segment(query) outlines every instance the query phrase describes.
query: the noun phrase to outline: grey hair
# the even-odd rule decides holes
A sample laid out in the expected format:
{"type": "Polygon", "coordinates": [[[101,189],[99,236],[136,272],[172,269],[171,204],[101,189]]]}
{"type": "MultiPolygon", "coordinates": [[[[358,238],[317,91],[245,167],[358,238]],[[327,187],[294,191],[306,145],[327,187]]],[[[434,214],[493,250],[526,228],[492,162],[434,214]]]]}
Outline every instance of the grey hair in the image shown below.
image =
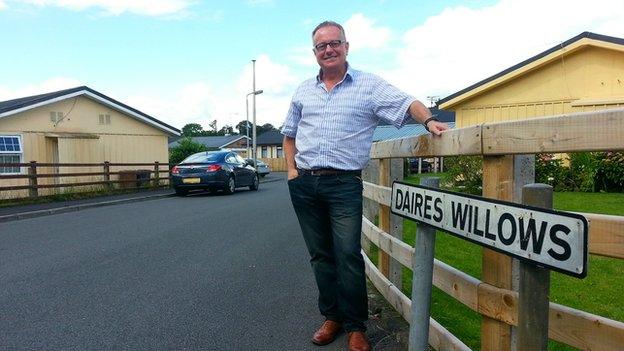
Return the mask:
{"type": "Polygon", "coordinates": [[[346,41],[346,35],[343,26],[336,22],[332,21],[324,21],[322,22],[316,26],[312,32],[312,38],[313,38],[317,31],[322,28],[332,26],[338,28],[341,32],[341,39],[345,41],[346,41]]]}

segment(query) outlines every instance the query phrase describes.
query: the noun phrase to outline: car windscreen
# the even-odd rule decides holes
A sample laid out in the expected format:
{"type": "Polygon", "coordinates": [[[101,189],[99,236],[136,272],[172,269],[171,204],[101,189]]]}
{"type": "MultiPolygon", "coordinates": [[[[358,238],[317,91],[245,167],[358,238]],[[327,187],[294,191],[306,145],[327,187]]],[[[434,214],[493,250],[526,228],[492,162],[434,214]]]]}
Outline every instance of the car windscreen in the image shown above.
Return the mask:
{"type": "Polygon", "coordinates": [[[211,163],[220,161],[222,158],[223,154],[219,153],[202,153],[198,154],[195,154],[188,157],[181,162],[182,163],[211,163]]]}

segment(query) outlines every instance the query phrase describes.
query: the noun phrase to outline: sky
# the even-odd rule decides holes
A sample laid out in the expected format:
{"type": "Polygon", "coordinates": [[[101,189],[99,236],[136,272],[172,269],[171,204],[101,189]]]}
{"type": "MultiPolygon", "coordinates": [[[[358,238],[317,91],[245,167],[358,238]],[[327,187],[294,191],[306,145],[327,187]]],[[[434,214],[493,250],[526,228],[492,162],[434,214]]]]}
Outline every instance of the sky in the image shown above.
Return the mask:
{"type": "Polygon", "coordinates": [[[319,71],[312,51],[311,30],[323,20],[334,20],[344,25],[350,46],[348,61],[352,67],[377,74],[430,106],[431,99],[445,97],[586,31],[624,39],[624,0],[437,0],[362,0],[358,1],[322,0],[232,0],[212,1],[190,0],[0,0],[0,101],[85,85],[180,129],[187,123],[199,123],[207,130],[212,120],[217,120],[217,129],[246,119],[246,95],[252,91],[252,60],[256,60],[255,66],[256,88],[264,90],[256,99],[256,118],[259,125],[270,123],[279,128],[285,118],[293,92],[302,81],[315,76],[319,71]]]}

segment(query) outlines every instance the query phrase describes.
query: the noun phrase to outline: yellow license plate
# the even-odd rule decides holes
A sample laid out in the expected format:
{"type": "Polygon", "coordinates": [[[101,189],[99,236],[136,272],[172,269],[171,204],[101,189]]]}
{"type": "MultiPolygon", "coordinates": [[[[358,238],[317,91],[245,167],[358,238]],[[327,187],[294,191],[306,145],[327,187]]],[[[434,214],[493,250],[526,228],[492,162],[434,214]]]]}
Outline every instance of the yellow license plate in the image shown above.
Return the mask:
{"type": "Polygon", "coordinates": [[[182,180],[184,184],[196,184],[200,183],[200,178],[185,178],[182,180]]]}

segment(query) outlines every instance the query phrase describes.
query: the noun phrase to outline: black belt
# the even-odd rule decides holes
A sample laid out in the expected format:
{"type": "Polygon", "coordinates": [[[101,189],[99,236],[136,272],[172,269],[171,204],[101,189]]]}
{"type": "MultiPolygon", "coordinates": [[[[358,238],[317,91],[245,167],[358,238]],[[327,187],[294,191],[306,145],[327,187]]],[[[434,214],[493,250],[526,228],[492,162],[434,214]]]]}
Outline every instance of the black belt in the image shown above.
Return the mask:
{"type": "Polygon", "coordinates": [[[313,169],[309,170],[305,169],[298,169],[298,173],[301,175],[324,176],[334,176],[347,174],[352,175],[361,176],[361,170],[343,170],[328,168],[323,168],[321,169],[313,169]]]}

